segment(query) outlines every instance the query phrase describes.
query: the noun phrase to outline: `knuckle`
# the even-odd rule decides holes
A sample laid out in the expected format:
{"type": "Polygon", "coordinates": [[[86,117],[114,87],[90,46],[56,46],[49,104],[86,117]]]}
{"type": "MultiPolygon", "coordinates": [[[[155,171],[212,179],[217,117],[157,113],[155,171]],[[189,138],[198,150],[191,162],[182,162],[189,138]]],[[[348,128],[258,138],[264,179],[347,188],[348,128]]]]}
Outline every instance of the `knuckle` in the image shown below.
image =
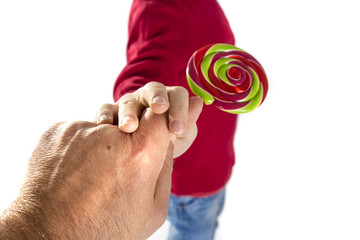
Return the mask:
{"type": "Polygon", "coordinates": [[[113,106],[113,104],[107,103],[105,104],[104,104],[100,107],[101,111],[103,109],[111,109],[113,106]]]}
{"type": "Polygon", "coordinates": [[[129,99],[125,100],[118,105],[121,107],[133,105],[136,105],[137,104],[137,100],[135,99],[129,99]]]}
{"type": "Polygon", "coordinates": [[[45,142],[50,142],[52,138],[56,137],[62,134],[62,133],[66,127],[67,123],[65,122],[59,122],[52,124],[42,135],[41,139],[45,140],[45,142]]]}
{"type": "Polygon", "coordinates": [[[123,104],[119,104],[119,110],[118,114],[121,115],[123,115],[129,112],[134,113],[132,112],[136,112],[138,108],[138,104],[137,100],[133,99],[128,101],[121,103],[123,104]]]}
{"type": "Polygon", "coordinates": [[[96,124],[91,122],[83,121],[76,121],[68,123],[65,129],[66,132],[69,132],[70,136],[72,132],[74,135],[75,133],[80,131],[89,129],[96,126],[96,124]]]}
{"type": "Polygon", "coordinates": [[[165,88],[165,85],[159,82],[153,81],[148,83],[145,85],[147,88],[165,88]]]}
{"type": "Polygon", "coordinates": [[[186,88],[179,86],[173,86],[175,87],[171,87],[171,91],[177,94],[178,95],[183,95],[188,97],[189,95],[188,90],[187,92],[186,88]]]}
{"type": "Polygon", "coordinates": [[[111,112],[114,106],[113,104],[103,104],[98,111],[97,114],[99,116],[103,114],[105,114],[111,112]]]}
{"type": "Polygon", "coordinates": [[[128,93],[124,95],[117,101],[117,103],[118,105],[125,104],[132,101],[135,101],[135,98],[134,93],[128,93]]]}
{"type": "Polygon", "coordinates": [[[139,101],[138,100],[133,98],[128,98],[130,99],[126,99],[118,104],[118,107],[120,112],[125,110],[128,109],[136,109],[139,103],[139,101]]]}
{"type": "Polygon", "coordinates": [[[94,123],[83,121],[77,121],[73,122],[68,122],[56,123],[51,126],[41,137],[43,143],[44,141],[49,143],[54,142],[63,142],[65,145],[69,143],[71,139],[80,134],[96,126],[96,124],[94,123]]]}
{"type": "Polygon", "coordinates": [[[61,128],[66,125],[66,122],[57,122],[55,123],[54,123],[50,126],[48,130],[51,131],[53,131],[61,128]]]}
{"type": "Polygon", "coordinates": [[[145,91],[148,92],[152,93],[156,92],[156,94],[160,94],[162,91],[165,95],[166,91],[166,88],[164,84],[157,82],[151,82],[145,85],[145,91]]]}

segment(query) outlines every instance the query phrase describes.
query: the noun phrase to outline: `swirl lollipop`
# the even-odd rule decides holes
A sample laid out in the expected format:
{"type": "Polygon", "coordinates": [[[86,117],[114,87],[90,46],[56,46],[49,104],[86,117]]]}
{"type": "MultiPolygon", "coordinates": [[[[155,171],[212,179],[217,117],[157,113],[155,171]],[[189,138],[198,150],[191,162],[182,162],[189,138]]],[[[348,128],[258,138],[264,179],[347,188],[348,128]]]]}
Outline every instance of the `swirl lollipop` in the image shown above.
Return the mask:
{"type": "Polygon", "coordinates": [[[232,45],[224,44],[211,44],[196,51],[190,59],[187,68],[187,78],[190,88],[194,94],[202,98],[206,105],[214,103],[219,109],[227,112],[236,114],[249,112],[257,108],[264,100],[266,96],[268,88],[268,82],[264,70],[258,61],[248,53],[243,50],[232,45]]]}

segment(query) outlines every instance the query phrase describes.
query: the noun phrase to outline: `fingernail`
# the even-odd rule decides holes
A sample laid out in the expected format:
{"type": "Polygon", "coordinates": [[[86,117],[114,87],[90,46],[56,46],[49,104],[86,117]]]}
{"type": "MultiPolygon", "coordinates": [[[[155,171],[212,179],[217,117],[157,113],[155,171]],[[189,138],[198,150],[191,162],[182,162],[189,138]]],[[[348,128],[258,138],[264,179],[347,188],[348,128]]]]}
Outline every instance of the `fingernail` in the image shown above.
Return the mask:
{"type": "Polygon", "coordinates": [[[152,99],[152,103],[163,104],[167,104],[167,101],[165,97],[159,96],[157,96],[152,99]]]}
{"type": "Polygon", "coordinates": [[[184,129],[184,125],[185,126],[183,122],[179,121],[175,121],[171,123],[171,128],[172,132],[176,133],[177,134],[182,133],[184,129]]]}
{"type": "Polygon", "coordinates": [[[122,125],[126,125],[127,124],[134,123],[135,120],[134,119],[132,116],[126,116],[122,119],[121,124],[122,125]]]}
{"type": "Polygon", "coordinates": [[[99,117],[99,121],[100,123],[110,118],[108,115],[102,115],[99,117]]]}

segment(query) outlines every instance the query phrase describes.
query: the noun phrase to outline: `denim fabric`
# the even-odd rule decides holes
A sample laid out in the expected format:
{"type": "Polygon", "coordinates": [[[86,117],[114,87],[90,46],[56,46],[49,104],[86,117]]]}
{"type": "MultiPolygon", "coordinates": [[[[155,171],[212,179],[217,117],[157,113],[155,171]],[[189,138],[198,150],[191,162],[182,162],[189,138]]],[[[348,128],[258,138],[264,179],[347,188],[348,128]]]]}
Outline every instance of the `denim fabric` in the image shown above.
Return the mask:
{"type": "Polygon", "coordinates": [[[168,219],[171,224],[169,232],[168,240],[212,240],[215,235],[215,231],[218,225],[217,219],[223,209],[225,197],[225,189],[224,189],[214,195],[207,197],[184,197],[172,195],[170,197],[168,215],[168,219]]]}

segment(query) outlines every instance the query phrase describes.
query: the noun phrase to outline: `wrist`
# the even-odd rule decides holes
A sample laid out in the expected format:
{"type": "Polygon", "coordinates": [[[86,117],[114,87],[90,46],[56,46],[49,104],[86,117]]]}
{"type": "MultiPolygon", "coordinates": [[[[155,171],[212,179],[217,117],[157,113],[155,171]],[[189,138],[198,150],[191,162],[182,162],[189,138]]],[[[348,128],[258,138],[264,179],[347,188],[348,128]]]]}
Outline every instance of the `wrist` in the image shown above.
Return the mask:
{"type": "Polygon", "coordinates": [[[36,213],[33,209],[26,208],[25,206],[19,207],[18,203],[14,203],[7,209],[6,209],[0,217],[0,239],[20,239],[18,240],[27,239],[48,239],[49,237],[42,226],[42,222],[39,219],[40,214],[36,213]]]}

